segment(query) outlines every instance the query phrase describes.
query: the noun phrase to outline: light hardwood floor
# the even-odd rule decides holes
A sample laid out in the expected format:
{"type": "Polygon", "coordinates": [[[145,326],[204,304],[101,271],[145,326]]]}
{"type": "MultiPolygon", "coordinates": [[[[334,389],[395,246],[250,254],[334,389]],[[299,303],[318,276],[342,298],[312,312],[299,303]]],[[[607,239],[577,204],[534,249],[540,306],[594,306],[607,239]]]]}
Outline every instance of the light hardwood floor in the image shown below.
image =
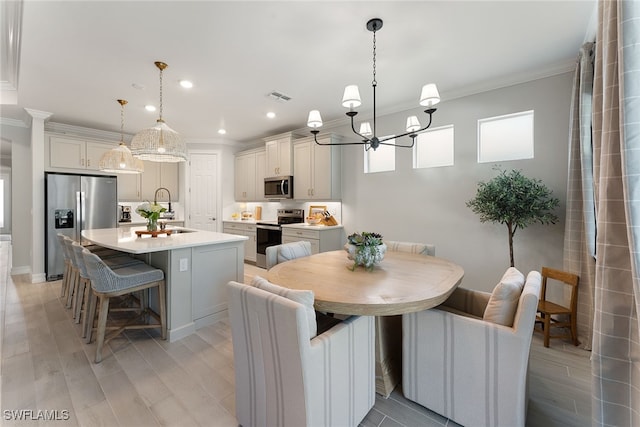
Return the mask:
{"type": "MultiPolygon", "coordinates": [[[[54,425],[75,426],[237,426],[235,416],[233,358],[229,325],[224,321],[198,330],[195,334],[173,343],[161,340],[156,331],[130,331],[113,340],[106,346],[102,363],[94,365],[95,344],[85,344],[79,335],[79,329],[59,299],[60,282],[29,284],[24,277],[7,275],[10,262],[10,242],[1,241],[0,246],[0,385],[1,426],[52,425],[43,421],[9,421],[7,411],[32,410],[32,417],[43,416],[38,410],[64,418],[68,411],[68,421],[57,421],[54,425]]],[[[527,426],[582,426],[590,424],[590,372],[589,353],[559,341],[553,341],[551,348],[545,349],[539,336],[534,336],[530,364],[530,396],[527,426]]],[[[376,396],[376,405],[362,422],[362,426],[452,426],[456,424],[404,398],[400,386],[386,399],[376,396]]],[[[246,278],[264,271],[247,265],[246,278]]]]}

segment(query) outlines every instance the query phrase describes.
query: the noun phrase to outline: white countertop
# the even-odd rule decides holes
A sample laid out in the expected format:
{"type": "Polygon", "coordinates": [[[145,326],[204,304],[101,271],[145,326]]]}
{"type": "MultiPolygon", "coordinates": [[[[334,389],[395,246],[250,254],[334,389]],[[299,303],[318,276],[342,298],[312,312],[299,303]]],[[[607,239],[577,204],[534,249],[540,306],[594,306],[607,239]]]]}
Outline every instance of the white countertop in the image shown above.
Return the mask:
{"type": "Polygon", "coordinates": [[[167,227],[167,229],[181,231],[168,236],[164,234],[154,238],[149,235],[139,237],[135,234],[135,230],[146,230],[145,226],[139,227],[84,230],[82,236],[96,245],[129,253],[138,254],[209,245],[248,240],[248,237],[244,236],[176,227],[167,227]]]}
{"type": "Polygon", "coordinates": [[[311,225],[306,223],[300,223],[296,224],[282,224],[282,228],[304,229],[311,230],[318,230],[322,231],[323,230],[343,228],[343,226],[341,225],[330,226],[319,224],[315,225],[311,225]]]}
{"type": "MultiPolygon", "coordinates": [[[[123,226],[139,226],[146,225],[147,221],[146,220],[142,220],[140,221],[118,222],[118,227],[123,226]]],[[[172,224],[183,223],[184,225],[184,220],[180,219],[160,219],[158,221],[160,222],[164,222],[168,224],[172,224]]]]}

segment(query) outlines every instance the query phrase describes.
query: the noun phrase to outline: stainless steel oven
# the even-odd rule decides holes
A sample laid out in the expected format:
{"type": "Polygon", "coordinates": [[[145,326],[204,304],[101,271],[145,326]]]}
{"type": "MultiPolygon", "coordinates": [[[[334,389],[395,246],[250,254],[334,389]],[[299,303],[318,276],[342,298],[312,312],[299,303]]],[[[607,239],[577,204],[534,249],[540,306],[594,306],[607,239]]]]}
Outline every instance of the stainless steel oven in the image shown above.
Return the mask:
{"type": "Polygon", "coordinates": [[[281,225],[285,224],[300,223],[304,222],[304,210],[300,209],[278,209],[277,214],[277,222],[269,222],[265,221],[256,223],[256,239],[257,243],[256,252],[256,265],[262,268],[266,268],[266,247],[278,245],[282,243],[282,230],[281,225]]]}

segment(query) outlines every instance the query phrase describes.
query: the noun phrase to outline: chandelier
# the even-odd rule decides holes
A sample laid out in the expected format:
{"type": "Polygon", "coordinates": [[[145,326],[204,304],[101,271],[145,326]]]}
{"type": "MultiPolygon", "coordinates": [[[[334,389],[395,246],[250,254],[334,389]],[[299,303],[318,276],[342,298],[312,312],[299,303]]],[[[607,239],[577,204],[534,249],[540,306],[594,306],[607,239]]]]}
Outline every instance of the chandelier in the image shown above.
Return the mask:
{"type": "Polygon", "coordinates": [[[345,89],[342,102],[343,106],[350,109],[346,114],[350,119],[352,131],[361,138],[363,142],[327,143],[321,143],[317,140],[318,128],[323,125],[319,110],[311,110],[308,117],[307,127],[312,128],[311,132],[317,145],[364,145],[366,150],[373,148],[374,152],[380,145],[389,145],[398,147],[409,148],[414,147],[416,135],[429,128],[432,122],[432,115],[437,110],[433,106],[440,102],[439,94],[435,84],[426,84],[422,89],[419,104],[428,108],[424,111],[428,116],[428,124],[422,127],[417,116],[411,116],[407,118],[406,131],[399,135],[395,135],[379,138],[376,133],[376,89],[377,85],[376,74],[376,32],[382,28],[383,22],[379,17],[367,21],[366,28],[373,33],[373,78],[372,82],[373,94],[373,128],[369,122],[362,123],[358,132],[355,128],[354,119],[358,112],[353,110],[362,104],[357,85],[348,85],[345,89]],[[406,145],[397,144],[386,141],[406,136],[411,137],[411,145],[406,145]]]}
{"type": "Polygon", "coordinates": [[[124,142],[124,107],[127,103],[127,100],[118,99],[117,101],[121,107],[121,136],[119,146],[104,153],[100,159],[99,164],[100,170],[105,172],[127,174],[135,174],[142,173],[144,169],[142,160],[133,157],[131,152],[124,142]]]}
{"type": "Polygon", "coordinates": [[[134,156],[140,159],[156,162],[181,162],[187,160],[186,146],[179,134],[170,128],[164,121],[162,115],[163,111],[162,96],[163,85],[162,84],[163,70],[169,66],[165,63],[157,61],[155,64],[160,71],[160,95],[159,118],[154,126],[141,131],[134,136],[131,143],[131,150],[134,156]]]}

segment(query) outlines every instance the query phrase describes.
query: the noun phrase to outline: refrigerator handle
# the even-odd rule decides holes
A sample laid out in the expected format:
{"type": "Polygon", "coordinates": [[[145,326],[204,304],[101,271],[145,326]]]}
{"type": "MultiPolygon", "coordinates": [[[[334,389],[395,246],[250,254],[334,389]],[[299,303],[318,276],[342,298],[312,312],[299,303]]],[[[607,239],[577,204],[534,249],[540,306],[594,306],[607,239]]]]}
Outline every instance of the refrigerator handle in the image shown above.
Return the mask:
{"type": "Polygon", "coordinates": [[[84,210],[85,204],[85,193],[82,191],[76,191],[76,213],[77,211],[76,218],[76,230],[75,232],[77,241],[80,242],[82,241],[81,230],[83,229],[85,212],[84,210]]]}

